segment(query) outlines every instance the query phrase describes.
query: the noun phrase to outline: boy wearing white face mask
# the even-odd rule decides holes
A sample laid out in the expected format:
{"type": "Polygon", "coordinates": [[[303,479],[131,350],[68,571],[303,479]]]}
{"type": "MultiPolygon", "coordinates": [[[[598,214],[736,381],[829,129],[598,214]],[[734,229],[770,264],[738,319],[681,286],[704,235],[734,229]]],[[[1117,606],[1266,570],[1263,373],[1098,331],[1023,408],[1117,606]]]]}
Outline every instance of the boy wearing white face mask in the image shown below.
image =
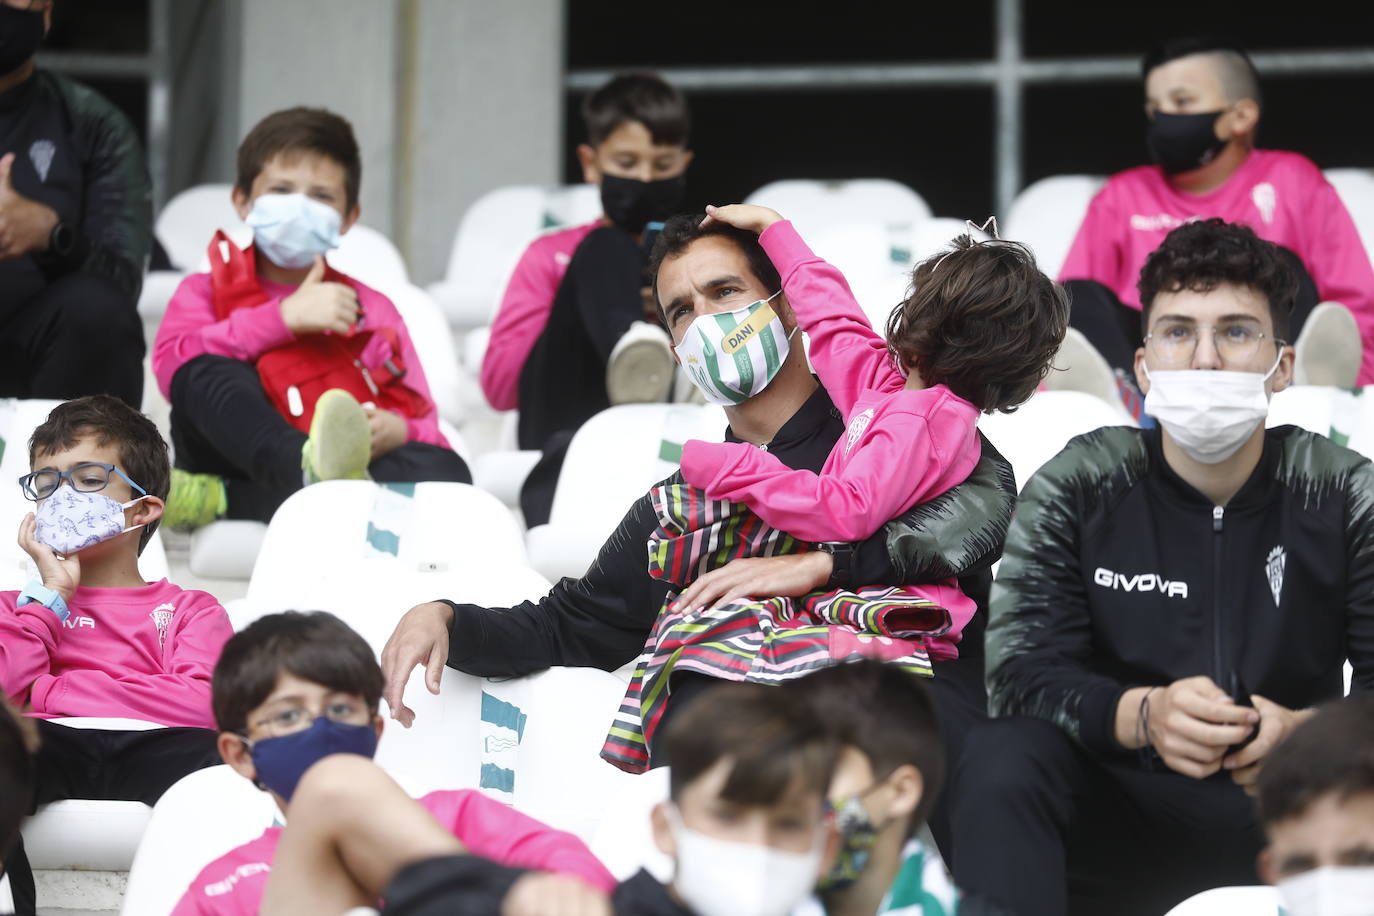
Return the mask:
{"type": "MultiPolygon", "coordinates": [[[[225,611],[211,594],[181,589],[167,581],[145,582],[137,558],[159,523],[170,474],[167,447],[153,423],[117,398],[99,395],[60,404],[34,432],[30,444],[31,471],[18,482],[36,509],[21,522],[18,542],[34,562],[39,576],[18,592],[0,592],[0,680],[9,699],[34,717],[42,743],[36,757],[34,806],[65,798],[101,798],[155,802],[170,785],[191,771],[217,763],[210,699],[210,672],[232,631],[225,611]],[[47,720],[68,717],[101,717],[139,720],[164,726],[148,730],[80,729],[47,720]]],[[[33,879],[21,847],[6,859],[19,914],[35,912],[33,879]]]]}
{"type": "Polygon", "coordinates": [[[170,301],[154,345],[152,364],[159,386],[172,405],[172,438],[177,456],[165,522],[173,528],[196,528],[221,517],[267,521],[286,496],[318,480],[371,478],[383,482],[471,481],[470,472],[439,430],[438,415],[411,339],[395,306],[385,296],[328,266],[325,257],[359,218],[361,158],[349,122],[324,110],[296,108],[271,114],[252,129],[239,148],[233,206],[253,231],[253,245],[242,251],[220,233],[208,245],[210,271],[186,277],[170,301]]]}
{"type": "Polygon", "coordinates": [[[1212,219],[1176,228],[1146,262],[1140,278],[1144,344],[1136,353],[1137,379],[1161,429],[1107,428],[1076,438],[1024,487],[993,591],[986,647],[990,710],[1000,719],[974,729],[962,756],[954,801],[956,846],[980,854],[955,858],[957,883],[1029,914],[1164,912],[1181,899],[1212,886],[1256,883],[1254,864],[1261,839],[1248,793],[1268,755],[1318,703],[1341,695],[1343,662],[1352,662],[1356,692],[1374,688],[1374,475],[1369,460],[1305,429],[1263,426],[1268,397],[1291,381],[1293,356],[1285,342],[1295,280],[1284,258],[1249,228],[1212,219]]]}
{"type": "Polygon", "coordinates": [[[1267,761],[1258,783],[1259,816],[1269,840],[1258,865],[1264,881],[1277,885],[1289,916],[1365,916],[1374,911],[1374,698],[1354,697],[1324,706],[1278,747],[1267,761]]]}

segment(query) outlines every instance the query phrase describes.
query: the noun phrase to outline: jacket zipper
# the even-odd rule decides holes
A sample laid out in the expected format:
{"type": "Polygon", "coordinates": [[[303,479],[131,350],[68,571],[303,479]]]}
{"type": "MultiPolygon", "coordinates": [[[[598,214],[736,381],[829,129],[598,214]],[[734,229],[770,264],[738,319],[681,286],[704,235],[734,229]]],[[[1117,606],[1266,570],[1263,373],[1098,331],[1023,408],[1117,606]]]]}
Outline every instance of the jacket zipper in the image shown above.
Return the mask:
{"type": "Polygon", "coordinates": [[[376,397],[380,395],[380,391],[378,387],[375,383],[369,371],[363,364],[360,359],[354,359],[355,366],[360,372],[371,393],[376,397]]]}
{"type": "Polygon", "coordinates": [[[1226,680],[1222,665],[1223,658],[1222,645],[1222,605],[1221,596],[1222,574],[1221,566],[1222,556],[1222,539],[1224,508],[1216,505],[1213,509],[1214,554],[1213,599],[1214,651],[1214,669],[1215,683],[1225,689],[1226,680]]]}

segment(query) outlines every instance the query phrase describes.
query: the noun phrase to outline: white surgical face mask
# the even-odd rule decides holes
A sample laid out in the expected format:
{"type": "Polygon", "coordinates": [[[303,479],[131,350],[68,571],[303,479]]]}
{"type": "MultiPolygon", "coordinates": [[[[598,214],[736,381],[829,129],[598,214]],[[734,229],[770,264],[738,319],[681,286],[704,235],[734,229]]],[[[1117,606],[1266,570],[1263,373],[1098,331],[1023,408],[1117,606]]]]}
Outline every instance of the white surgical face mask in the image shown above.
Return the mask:
{"type": "Polygon", "coordinates": [[[253,229],[255,246],[273,263],[288,270],[309,267],[316,257],[338,247],[340,239],[341,216],[334,208],[299,193],[267,193],[257,197],[245,221],[253,229]]]}
{"type": "Polygon", "coordinates": [[[1177,445],[1195,461],[1214,465],[1228,459],[1245,443],[1267,416],[1270,402],[1264,384],[1275,372],[1282,357],[1281,353],[1267,373],[1214,370],[1144,370],[1151,386],[1144,403],[1144,412],[1156,418],[1177,445]]]}
{"type": "Polygon", "coordinates": [[[790,334],[785,334],[780,320],[769,304],[779,292],[735,310],[700,316],[694,320],[675,350],[686,372],[708,402],[722,406],[735,406],[763,391],[776,375],[790,352],[790,334]]]}
{"type": "Polygon", "coordinates": [[[791,853],[767,846],[719,840],[686,827],[675,809],[669,808],[677,849],[674,888],[691,910],[699,916],[785,916],[810,894],[816,880],[824,844],[820,832],[807,853],[791,853]]]}
{"type": "Polygon", "coordinates": [[[43,499],[36,509],[36,539],[60,555],[68,556],[95,544],[108,540],[143,525],[125,527],[124,509],[147,497],[142,496],[121,504],[115,500],[98,492],[81,492],[70,486],[59,486],[51,494],[43,499]]]}
{"type": "Polygon", "coordinates": [[[1278,887],[1285,907],[1290,916],[1369,916],[1374,913],[1374,867],[1337,867],[1329,866],[1311,870],[1279,882],[1278,887]]]}

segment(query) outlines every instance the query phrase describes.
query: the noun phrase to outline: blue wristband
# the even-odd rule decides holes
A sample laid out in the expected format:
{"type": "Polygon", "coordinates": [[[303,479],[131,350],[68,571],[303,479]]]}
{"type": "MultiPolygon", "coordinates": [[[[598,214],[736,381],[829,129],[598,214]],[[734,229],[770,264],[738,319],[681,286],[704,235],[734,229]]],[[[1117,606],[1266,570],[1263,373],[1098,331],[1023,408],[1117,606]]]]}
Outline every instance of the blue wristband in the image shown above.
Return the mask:
{"type": "Polygon", "coordinates": [[[45,587],[40,582],[30,581],[19,594],[16,600],[16,606],[22,606],[29,603],[38,603],[48,608],[54,612],[60,621],[65,622],[70,613],[65,601],[57,591],[45,587]]]}

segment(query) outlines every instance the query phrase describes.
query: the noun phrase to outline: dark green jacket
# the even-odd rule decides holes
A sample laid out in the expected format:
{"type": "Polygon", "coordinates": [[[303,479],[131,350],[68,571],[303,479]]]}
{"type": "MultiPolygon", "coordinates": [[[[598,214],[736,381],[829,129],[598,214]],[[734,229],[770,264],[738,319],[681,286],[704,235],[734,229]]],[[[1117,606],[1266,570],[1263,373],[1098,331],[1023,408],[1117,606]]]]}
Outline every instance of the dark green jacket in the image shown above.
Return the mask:
{"type": "Polygon", "coordinates": [[[1248,690],[1293,709],[1340,696],[1345,659],[1354,664],[1354,691],[1374,689],[1374,467],[1366,458],[1313,433],[1288,426],[1267,430],[1261,463],[1223,511],[1171,471],[1163,459],[1159,432],[1111,426],[1074,439],[1030,480],[1022,492],[991,598],[986,661],[990,708],[994,716],[1027,715],[1054,721],[1091,750],[1119,753],[1112,729],[1119,696],[1128,688],[1205,674],[1225,690],[1233,676],[1248,690]]]}

